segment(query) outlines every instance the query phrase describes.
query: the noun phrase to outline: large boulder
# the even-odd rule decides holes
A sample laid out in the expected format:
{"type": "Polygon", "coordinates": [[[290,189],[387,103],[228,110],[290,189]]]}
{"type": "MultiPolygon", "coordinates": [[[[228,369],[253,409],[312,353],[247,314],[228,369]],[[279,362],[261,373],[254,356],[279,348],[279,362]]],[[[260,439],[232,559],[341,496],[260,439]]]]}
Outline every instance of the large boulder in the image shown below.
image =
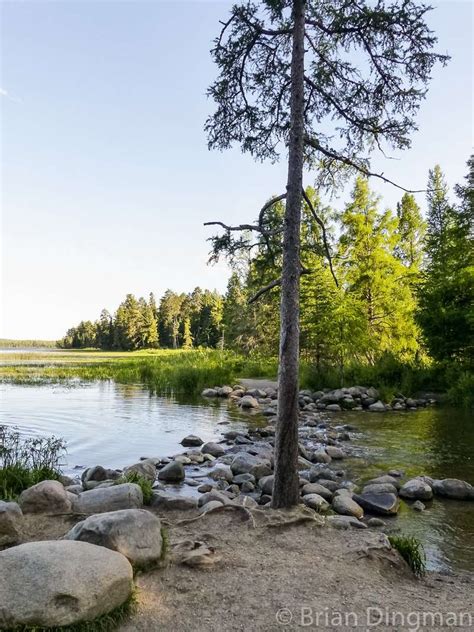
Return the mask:
{"type": "Polygon", "coordinates": [[[232,504],[231,499],[225,494],[217,490],[212,490],[201,495],[198,500],[198,506],[201,507],[205,505],[210,502],[217,501],[224,505],[232,504]]]}
{"type": "Polygon", "coordinates": [[[50,513],[48,514],[66,513],[71,511],[71,501],[64,487],[59,481],[51,480],[45,480],[29,488],[22,492],[19,498],[19,504],[23,513],[50,513]]]}
{"type": "Polygon", "coordinates": [[[132,565],[142,567],[157,563],[161,559],[163,544],[160,519],[145,509],[127,509],[93,515],[78,523],[63,537],[67,540],[74,540],[102,546],[120,553],[126,557],[132,565]]]}
{"type": "Polygon", "coordinates": [[[326,500],[330,502],[333,496],[333,492],[325,487],[318,483],[306,483],[303,487],[301,492],[303,496],[311,494],[317,494],[321,496],[326,500]]]}
{"type": "Polygon", "coordinates": [[[312,509],[316,510],[318,512],[324,512],[328,510],[329,504],[323,497],[318,494],[312,494],[304,495],[302,499],[304,504],[312,509]]]}
{"type": "Polygon", "coordinates": [[[337,495],[333,498],[332,505],[333,510],[338,514],[342,515],[351,516],[361,519],[364,514],[362,507],[355,501],[351,497],[350,493],[345,493],[337,495]]]}
{"type": "Polygon", "coordinates": [[[193,509],[197,507],[197,499],[191,497],[172,494],[168,492],[159,490],[160,491],[154,491],[150,505],[150,506],[169,510],[182,510],[193,509]]]}
{"type": "Polygon", "coordinates": [[[99,465],[88,468],[83,471],[81,476],[81,480],[84,485],[91,482],[101,482],[109,480],[115,480],[120,477],[121,473],[117,470],[107,469],[99,465]]]}
{"type": "Polygon", "coordinates": [[[258,483],[259,487],[262,491],[262,493],[268,495],[272,495],[273,491],[274,479],[274,475],[269,475],[261,478],[258,483]]]}
{"type": "Polygon", "coordinates": [[[183,464],[181,462],[174,460],[166,465],[159,471],[158,476],[159,479],[169,482],[180,482],[184,480],[185,476],[185,472],[183,464]]]}
{"type": "Polygon", "coordinates": [[[239,406],[245,409],[255,409],[259,407],[259,404],[257,400],[253,396],[249,395],[246,395],[241,398],[240,399],[238,403],[239,406]]]}
{"type": "Polygon", "coordinates": [[[201,448],[202,454],[209,454],[217,458],[224,455],[225,451],[224,447],[220,444],[213,442],[209,442],[204,444],[201,448]]]}
{"type": "Polygon", "coordinates": [[[137,463],[129,466],[124,469],[124,475],[135,473],[144,478],[152,482],[155,481],[157,472],[156,467],[156,461],[153,459],[145,459],[137,463]]]}
{"type": "Polygon", "coordinates": [[[457,479],[447,478],[449,479],[437,480],[433,481],[433,490],[436,495],[459,500],[474,500],[474,487],[467,482],[457,479]]]}
{"type": "Polygon", "coordinates": [[[390,483],[375,483],[364,486],[362,492],[365,493],[389,493],[398,494],[398,491],[396,487],[390,483]]]}
{"type": "Polygon", "coordinates": [[[402,486],[399,492],[400,496],[403,498],[415,500],[428,500],[432,499],[433,495],[433,491],[430,485],[421,479],[416,478],[408,481],[402,486]]]}
{"type": "Polygon", "coordinates": [[[380,400],[373,403],[368,406],[369,411],[374,412],[385,412],[386,408],[385,404],[381,401],[380,400]]]}
{"type": "Polygon", "coordinates": [[[22,511],[17,503],[0,501],[0,546],[16,544],[20,540],[21,534],[21,528],[23,517],[22,511]]]}
{"type": "Polygon", "coordinates": [[[399,489],[400,487],[400,482],[397,477],[392,476],[388,475],[382,475],[372,479],[366,482],[366,487],[367,485],[382,484],[390,484],[399,489]]]}
{"type": "Polygon", "coordinates": [[[185,447],[197,447],[201,446],[204,442],[201,438],[195,435],[188,435],[182,439],[181,444],[185,447]]]}
{"type": "Polygon", "coordinates": [[[75,513],[91,514],[102,513],[126,509],[133,509],[142,507],[143,503],[143,496],[141,488],[137,485],[132,483],[126,483],[117,485],[85,491],[78,495],[73,501],[73,509],[75,513]]]}
{"type": "Polygon", "coordinates": [[[271,469],[269,461],[263,459],[245,452],[236,454],[231,463],[231,469],[234,475],[237,475],[245,473],[251,473],[257,480],[263,477],[271,474],[271,469]]]}
{"type": "Polygon", "coordinates": [[[229,483],[232,483],[234,477],[233,473],[231,469],[228,465],[220,464],[215,467],[214,469],[209,472],[209,478],[216,481],[223,479],[229,483]]]}
{"type": "Polygon", "coordinates": [[[335,446],[327,446],[325,450],[328,455],[334,460],[340,460],[344,459],[346,455],[344,451],[340,448],[335,446]]]}
{"type": "Polygon", "coordinates": [[[354,494],[353,499],[358,505],[368,512],[371,513],[383,515],[396,515],[399,508],[399,498],[395,494],[389,493],[363,493],[359,495],[354,494]]]}
{"type": "Polygon", "coordinates": [[[84,621],[89,621],[110,612],[124,603],[131,594],[133,575],[132,567],[127,559],[119,553],[87,543],[63,540],[34,542],[12,547],[0,553],[0,630],[24,626],[41,627],[67,626],[84,621]]]}

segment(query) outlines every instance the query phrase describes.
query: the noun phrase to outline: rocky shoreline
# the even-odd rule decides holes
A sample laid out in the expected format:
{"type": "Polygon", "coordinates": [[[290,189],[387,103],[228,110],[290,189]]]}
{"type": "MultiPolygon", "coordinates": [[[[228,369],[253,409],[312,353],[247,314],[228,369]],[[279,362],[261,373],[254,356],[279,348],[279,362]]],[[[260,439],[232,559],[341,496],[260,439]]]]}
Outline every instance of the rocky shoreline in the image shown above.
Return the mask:
{"type": "MultiPolygon", "coordinates": [[[[276,415],[276,388],[237,388],[224,386],[203,391],[203,397],[223,397],[250,414],[261,413],[262,424],[249,423],[247,431],[230,430],[217,426],[215,441],[205,442],[195,434],[182,438],[183,452],[164,458],[146,457],[122,470],[110,469],[98,465],[85,469],[80,478],[62,477],[60,481],[43,481],[23,492],[16,503],[0,502],[0,546],[7,549],[0,553],[0,561],[17,572],[18,582],[0,581],[0,595],[10,606],[0,613],[0,628],[31,623],[46,625],[64,625],[108,611],[107,593],[117,594],[111,602],[118,606],[130,594],[133,574],[130,569],[157,565],[165,553],[165,539],[158,515],[171,510],[183,511],[196,518],[228,509],[240,511],[251,517],[253,512],[273,513],[270,507],[273,484],[273,449],[276,415]],[[75,523],[60,541],[22,544],[22,525],[27,515],[76,516],[75,523]],[[85,576],[94,574],[90,567],[94,554],[98,546],[119,557],[103,555],[104,578],[95,588],[94,601],[87,597],[84,586],[71,575],[66,586],[55,579],[71,558],[76,560],[85,576]],[[40,581],[44,587],[27,606],[15,597],[23,586],[40,581]],[[127,476],[136,476],[149,482],[152,492],[146,509],[141,486],[133,482],[124,482],[127,476]],[[38,620],[38,615],[47,599],[57,604],[38,620]],[[65,602],[59,595],[67,594],[74,597],[65,602]],[[38,578],[38,568],[42,568],[46,578],[38,578]],[[30,575],[21,569],[32,567],[30,575]]],[[[363,482],[350,476],[344,465],[353,454],[351,440],[356,429],[349,424],[331,423],[331,411],[364,409],[370,411],[387,410],[374,388],[354,387],[323,393],[300,392],[299,458],[301,509],[319,524],[339,529],[378,529],[386,547],[391,548],[384,534],[393,527],[386,522],[398,513],[401,503],[408,503],[413,510],[421,511],[438,497],[474,502],[474,487],[467,482],[455,479],[435,480],[426,475],[406,480],[402,471],[381,471],[379,476],[363,482]]],[[[195,565],[212,563],[215,551],[204,545],[179,552],[181,562],[195,565]]],[[[407,401],[390,403],[390,411],[415,408],[407,401]]],[[[416,408],[433,402],[416,399],[416,408]]]]}

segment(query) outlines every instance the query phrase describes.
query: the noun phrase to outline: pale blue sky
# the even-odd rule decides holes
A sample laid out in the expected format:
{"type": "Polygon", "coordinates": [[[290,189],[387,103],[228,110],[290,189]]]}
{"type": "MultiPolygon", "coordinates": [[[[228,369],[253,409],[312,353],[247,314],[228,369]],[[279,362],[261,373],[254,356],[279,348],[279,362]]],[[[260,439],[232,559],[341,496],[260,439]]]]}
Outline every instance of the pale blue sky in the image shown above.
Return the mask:
{"type": "MultiPolygon", "coordinates": [[[[210,44],[230,6],[227,2],[83,1],[37,2],[1,2],[1,60],[2,240],[1,337],[57,338],[80,319],[95,319],[103,306],[113,311],[127,292],[160,295],[169,287],[177,291],[191,291],[196,285],[224,290],[228,275],[227,266],[207,267],[209,231],[202,226],[205,220],[250,221],[268,196],[284,190],[286,170],[284,163],[277,165],[255,163],[237,149],[223,153],[208,152],[202,125],[212,106],[204,94],[215,73],[209,54],[210,44]]],[[[428,169],[439,161],[451,185],[465,177],[465,163],[472,148],[473,28],[472,2],[437,2],[429,20],[439,37],[439,50],[454,57],[446,69],[436,68],[430,92],[418,116],[420,130],[413,138],[413,148],[396,161],[375,160],[374,167],[410,187],[424,188],[428,169]]],[[[384,204],[393,207],[401,195],[397,190],[373,180],[373,187],[384,196],[384,204]]]]}

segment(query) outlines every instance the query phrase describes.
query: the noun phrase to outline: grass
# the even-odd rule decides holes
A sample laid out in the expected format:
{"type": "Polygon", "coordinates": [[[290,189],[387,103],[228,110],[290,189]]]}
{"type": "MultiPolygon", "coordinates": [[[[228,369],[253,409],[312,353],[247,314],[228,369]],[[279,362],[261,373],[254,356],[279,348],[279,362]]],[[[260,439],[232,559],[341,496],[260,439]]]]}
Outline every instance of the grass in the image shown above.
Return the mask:
{"type": "Polygon", "coordinates": [[[415,576],[422,577],[426,571],[426,557],[424,549],[421,543],[417,538],[410,536],[399,536],[393,535],[388,537],[389,540],[392,547],[397,550],[410,567],[415,576]]]}
{"type": "Polygon", "coordinates": [[[7,348],[11,349],[16,348],[53,348],[57,346],[57,341],[47,340],[40,340],[34,339],[24,340],[10,339],[0,338],[0,348],[7,348]]]}
{"type": "Polygon", "coordinates": [[[130,616],[135,613],[137,605],[137,598],[136,589],[133,589],[131,594],[127,600],[120,606],[114,610],[91,621],[87,621],[79,622],[73,625],[57,627],[25,626],[17,626],[13,628],[1,628],[8,632],[109,632],[114,630],[130,616]]]}
{"type": "Polygon", "coordinates": [[[132,483],[136,484],[141,488],[143,496],[143,503],[148,506],[151,504],[153,497],[153,483],[149,480],[142,476],[138,472],[130,471],[117,479],[116,484],[128,483],[132,483]]]}
{"type": "Polygon", "coordinates": [[[15,499],[27,488],[44,480],[58,479],[60,475],[60,464],[65,448],[65,442],[61,439],[54,437],[44,437],[22,438],[19,433],[5,426],[0,426],[0,499],[9,500],[15,499]]]}

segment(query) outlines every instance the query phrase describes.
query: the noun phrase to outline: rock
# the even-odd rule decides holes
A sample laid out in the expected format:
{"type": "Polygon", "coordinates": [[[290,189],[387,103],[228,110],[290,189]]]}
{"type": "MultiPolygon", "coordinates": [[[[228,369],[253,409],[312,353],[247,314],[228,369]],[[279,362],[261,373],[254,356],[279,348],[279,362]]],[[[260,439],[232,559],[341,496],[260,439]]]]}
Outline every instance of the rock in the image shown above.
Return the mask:
{"type": "Polygon", "coordinates": [[[209,397],[209,398],[218,396],[218,391],[215,389],[211,388],[207,388],[203,390],[201,394],[204,397],[209,397]]]}
{"type": "Polygon", "coordinates": [[[214,488],[214,486],[206,483],[207,484],[203,484],[198,487],[197,490],[200,493],[205,493],[213,490],[214,488]]]}
{"type": "Polygon", "coordinates": [[[399,493],[401,497],[408,499],[419,500],[428,500],[432,499],[433,495],[433,491],[431,487],[424,481],[420,479],[415,478],[408,481],[402,486],[399,493]]]}
{"type": "Polygon", "coordinates": [[[245,482],[241,484],[241,489],[242,493],[251,493],[255,490],[255,486],[252,482],[248,481],[245,481],[245,482]]]}
{"type": "Polygon", "coordinates": [[[133,575],[132,567],[126,558],[119,553],[87,543],[63,540],[53,541],[33,542],[10,548],[0,553],[0,604],[0,629],[28,626],[35,627],[45,627],[68,626],[78,622],[89,621],[107,613],[123,604],[131,594],[133,575]]]}
{"type": "Polygon", "coordinates": [[[111,469],[107,469],[99,465],[92,467],[87,469],[82,473],[81,478],[82,483],[85,484],[92,481],[102,482],[108,480],[117,480],[121,475],[120,471],[111,469]]]}
{"type": "Polygon", "coordinates": [[[128,509],[140,508],[143,504],[143,496],[141,488],[137,485],[132,483],[126,483],[104,488],[100,488],[88,491],[84,491],[75,498],[73,504],[73,511],[77,513],[92,514],[128,509]]]}
{"type": "Polygon", "coordinates": [[[189,465],[193,462],[190,458],[183,454],[184,455],[176,455],[173,459],[174,462],[177,462],[182,464],[183,465],[189,465]]]}
{"type": "Polygon", "coordinates": [[[337,516],[328,516],[326,520],[328,526],[339,529],[344,530],[351,528],[366,529],[367,527],[364,523],[351,516],[339,515],[337,516]]]}
{"type": "Polygon", "coordinates": [[[183,464],[177,461],[172,461],[166,465],[160,470],[157,477],[161,480],[172,482],[179,482],[185,479],[185,473],[184,469],[183,464]]]}
{"type": "MultiPolygon", "coordinates": [[[[167,510],[185,510],[197,508],[197,499],[187,496],[175,495],[165,491],[154,491],[150,506],[160,508],[167,510]]],[[[210,489],[213,489],[209,486],[210,489]]]]}
{"type": "Polygon", "coordinates": [[[250,509],[258,507],[258,502],[253,498],[249,496],[241,495],[238,496],[238,497],[233,500],[233,504],[239,505],[250,509]]]}
{"type": "Polygon", "coordinates": [[[239,405],[243,408],[250,409],[254,409],[259,408],[259,404],[258,402],[253,396],[249,395],[245,395],[238,401],[239,405]]]}
{"type": "Polygon", "coordinates": [[[330,501],[332,498],[333,494],[330,490],[318,483],[308,483],[303,486],[302,491],[303,496],[311,494],[317,494],[324,498],[325,500],[330,501]]]}
{"type": "Polygon", "coordinates": [[[217,392],[219,397],[228,397],[233,392],[233,388],[227,385],[223,385],[225,386],[220,387],[217,392]]]}
{"type": "Polygon", "coordinates": [[[252,474],[248,473],[244,473],[238,475],[234,477],[232,482],[235,484],[240,485],[244,483],[245,482],[249,482],[255,484],[255,478],[252,474]]]}
{"type": "Polygon", "coordinates": [[[416,500],[411,506],[414,511],[421,512],[425,510],[426,508],[424,504],[424,503],[419,500],[416,500]]]}
{"type": "Polygon", "coordinates": [[[323,478],[319,478],[317,482],[324,487],[330,491],[334,493],[339,489],[339,485],[336,481],[328,480],[323,478]]]}
{"type": "Polygon", "coordinates": [[[319,512],[324,512],[328,510],[329,504],[323,497],[318,494],[310,494],[303,496],[303,501],[305,505],[319,512]]]}
{"type": "Polygon", "coordinates": [[[335,481],[337,478],[334,472],[328,468],[321,468],[316,466],[310,469],[309,478],[310,482],[315,482],[319,479],[331,480],[335,481]]]}
{"type": "Polygon", "coordinates": [[[203,454],[209,454],[217,458],[225,454],[225,450],[223,446],[217,443],[213,442],[208,442],[202,446],[201,450],[203,454]]]}
{"type": "Polygon", "coordinates": [[[382,401],[378,400],[368,406],[368,410],[372,412],[384,412],[386,411],[386,407],[384,403],[382,401]]]}
{"type": "Polygon", "coordinates": [[[327,446],[325,450],[328,455],[334,460],[341,460],[345,458],[345,452],[340,448],[333,446],[327,446]]]}
{"type": "Polygon", "coordinates": [[[161,524],[159,518],[150,512],[143,509],[127,509],[93,515],[78,523],[64,536],[64,540],[70,540],[86,542],[119,552],[127,558],[133,566],[146,566],[157,563],[161,558],[163,544],[161,530],[161,524]]]}
{"type": "Polygon", "coordinates": [[[393,515],[397,514],[399,507],[399,499],[395,494],[389,493],[361,493],[363,494],[353,496],[353,500],[368,512],[383,515],[393,515]]]}
{"type": "Polygon", "coordinates": [[[207,513],[211,511],[220,507],[224,506],[223,503],[217,500],[213,500],[200,507],[199,512],[199,514],[202,514],[207,513]]]}
{"type": "Polygon", "coordinates": [[[124,474],[136,473],[140,476],[152,482],[155,481],[157,472],[156,468],[156,464],[154,459],[146,459],[125,468],[124,470],[124,474]]]}
{"type": "Polygon", "coordinates": [[[182,439],[181,444],[185,447],[196,447],[200,446],[204,443],[202,439],[199,437],[195,435],[188,435],[182,439]]]}
{"type": "Polygon", "coordinates": [[[433,480],[433,490],[436,495],[459,500],[474,500],[474,487],[467,482],[457,479],[447,478],[449,479],[437,480],[433,480]]]}
{"type": "Polygon", "coordinates": [[[372,517],[367,521],[367,525],[370,527],[384,527],[386,523],[381,519],[376,517],[372,517]]]}
{"type": "Polygon", "coordinates": [[[209,473],[209,477],[214,480],[223,479],[230,483],[233,481],[234,476],[232,471],[230,467],[226,465],[218,465],[209,473]]]}
{"type": "Polygon", "coordinates": [[[67,492],[77,495],[83,491],[83,486],[80,484],[76,484],[74,485],[68,486],[65,488],[67,492]]]}
{"type": "Polygon", "coordinates": [[[269,461],[260,458],[245,452],[241,452],[236,454],[231,463],[231,468],[234,475],[249,473],[253,475],[257,480],[267,475],[271,475],[271,469],[269,461]]]}
{"type": "Polygon", "coordinates": [[[345,493],[335,496],[332,502],[332,507],[335,512],[341,515],[353,516],[359,519],[363,518],[364,512],[361,506],[355,501],[350,497],[350,493],[345,493]]]}
{"type": "Polygon", "coordinates": [[[379,391],[373,387],[369,387],[366,391],[367,396],[376,400],[378,400],[380,396],[379,391]]]}
{"type": "Polygon", "coordinates": [[[380,483],[378,484],[370,484],[363,487],[362,493],[390,493],[397,494],[398,492],[396,487],[390,483],[380,483]]]}
{"type": "Polygon", "coordinates": [[[395,477],[387,475],[383,475],[372,479],[366,482],[366,486],[374,484],[385,484],[387,483],[392,485],[398,489],[400,488],[400,481],[395,477]]]}
{"type": "Polygon", "coordinates": [[[231,504],[231,499],[225,494],[217,490],[213,490],[206,493],[199,497],[198,502],[198,507],[201,507],[212,501],[218,501],[224,505],[231,504]]]}
{"type": "Polygon", "coordinates": [[[263,494],[271,496],[273,491],[274,477],[274,475],[269,475],[261,478],[258,483],[259,488],[261,489],[263,494]]]}
{"type": "Polygon", "coordinates": [[[340,405],[335,403],[331,404],[329,404],[326,406],[326,410],[332,412],[338,412],[342,410],[340,405]]]}
{"type": "Polygon", "coordinates": [[[315,463],[323,463],[327,464],[331,462],[332,460],[331,456],[324,450],[320,449],[322,450],[316,450],[313,454],[311,458],[311,460],[315,463]]]}
{"type": "Polygon", "coordinates": [[[29,488],[22,492],[19,498],[19,504],[23,513],[66,513],[71,511],[71,502],[65,489],[59,481],[51,480],[45,480],[29,488]]]}
{"type": "Polygon", "coordinates": [[[0,500],[0,546],[12,545],[18,543],[21,537],[21,528],[23,520],[23,514],[18,504],[14,502],[5,502],[0,500]]]}

